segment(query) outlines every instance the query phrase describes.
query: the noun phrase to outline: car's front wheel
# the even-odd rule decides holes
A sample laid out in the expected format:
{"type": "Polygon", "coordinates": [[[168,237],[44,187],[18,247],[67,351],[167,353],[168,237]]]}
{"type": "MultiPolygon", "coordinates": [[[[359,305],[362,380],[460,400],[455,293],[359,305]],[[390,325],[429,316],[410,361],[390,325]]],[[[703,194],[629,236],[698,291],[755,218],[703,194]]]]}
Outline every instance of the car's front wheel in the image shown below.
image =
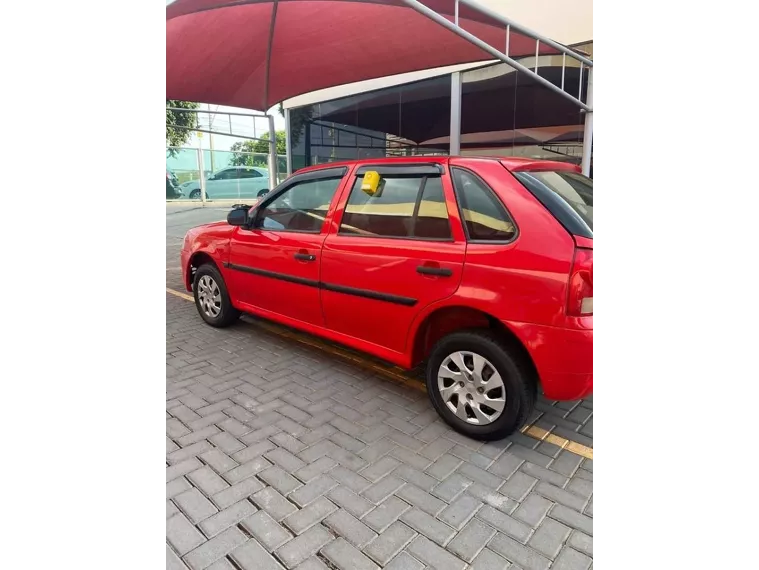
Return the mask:
{"type": "Polygon", "coordinates": [[[201,193],[200,189],[196,189],[192,191],[191,191],[189,195],[189,198],[194,200],[196,199],[200,199],[201,195],[201,193]]]}
{"type": "Polygon", "coordinates": [[[504,438],[522,427],[533,409],[536,397],[536,382],[534,374],[521,355],[489,331],[481,330],[471,330],[452,333],[443,338],[435,345],[429,358],[426,373],[426,383],[429,396],[434,406],[443,419],[456,430],[463,434],[476,439],[491,440],[504,438]]]}
{"type": "Polygon", "coordinates": [[[193,290],[196,307],[203,320],[210,325],[219,328],[228,326],[235,322],[240,316],[240,311],[233,307],[224,281],[219,271],[214,265],[207,263],[198,268],[195,274],[193,284],[193,290]]]}

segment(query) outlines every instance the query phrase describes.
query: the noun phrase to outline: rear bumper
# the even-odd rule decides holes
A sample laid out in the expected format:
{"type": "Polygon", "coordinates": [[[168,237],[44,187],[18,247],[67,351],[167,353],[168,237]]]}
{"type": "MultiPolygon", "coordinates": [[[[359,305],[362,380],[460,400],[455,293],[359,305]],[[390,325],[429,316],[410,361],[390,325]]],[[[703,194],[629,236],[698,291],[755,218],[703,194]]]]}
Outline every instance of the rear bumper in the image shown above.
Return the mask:
{"type": "Polygon", "coordinates": [[[515,333],[527,349],[536,367],[544,394],[548,398],[554,400],[578,400],[591,395],[593,390],[593,331],[551,327],[531,324],[504,322],[506,326],[515,333]]]}

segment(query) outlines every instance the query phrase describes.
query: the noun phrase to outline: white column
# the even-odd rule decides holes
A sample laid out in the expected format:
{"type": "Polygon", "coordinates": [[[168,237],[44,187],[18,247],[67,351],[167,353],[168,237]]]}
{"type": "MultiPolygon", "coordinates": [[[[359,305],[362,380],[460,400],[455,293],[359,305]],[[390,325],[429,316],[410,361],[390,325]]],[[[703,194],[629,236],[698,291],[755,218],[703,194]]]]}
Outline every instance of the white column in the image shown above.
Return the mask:
{"type": "Polygon", "coordinates": [[[288,177],[292,175],[292,154],[291,143],[292,145],[291,136],[290,109],[285,109],[285,122],[286,144],[286,161],[287,173],[286,173],[288,177]]]}
{"type": "Polygon", "coordinates": [[[201,146],[198,150],[198,164],[200,172],[200,186],[201,200],[204,204],[206,201],[206,186],[205,173],[203,151],[201,146]]]}
{"type": "Polygon", "coordinates": [[[267,115],[269,123],[269,137],[270,141],[269,156],[269,190],[273,190],[277,185],[277,161],[276,134],[274,124],[274,119],[272,115],[267,115]]]}
{"type": "Polygon", "coordinates": [[[583,143],[582,166],[582,173],[586,176],[590,175],[591,156],[592,152],[593,132],[593,68],[590,66],[588,73],[588,85],[587,90],[586,103],[592,110],[586,111],[585,118],[583,143]]]}
{"type": "Polygon", "coordinates": [[[461,91],[462,81],[460,72],[455,72],[451,74],[451,100],[449,144],[450,148],[449,155],[456,155],[460,154],[461,117],[461,91]]]}

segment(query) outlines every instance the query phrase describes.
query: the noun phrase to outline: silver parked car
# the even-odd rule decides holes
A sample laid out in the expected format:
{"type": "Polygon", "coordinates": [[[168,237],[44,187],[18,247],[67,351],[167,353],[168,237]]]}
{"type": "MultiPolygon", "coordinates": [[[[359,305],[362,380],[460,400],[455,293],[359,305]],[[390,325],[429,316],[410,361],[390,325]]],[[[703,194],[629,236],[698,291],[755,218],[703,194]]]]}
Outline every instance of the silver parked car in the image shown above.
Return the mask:
{"type": "MultiPolygon", "coordinates": [[[[206,199],[216,200],[246,198],[259,198],[269,192],[269,173],[267,169],[247,166],[234,166],[219,170],[206,179],[206,199]]],[[[180,187],[183,194],[191,199],[200,199],[200,180],[196,180],[182,183],[180,187]]]]}

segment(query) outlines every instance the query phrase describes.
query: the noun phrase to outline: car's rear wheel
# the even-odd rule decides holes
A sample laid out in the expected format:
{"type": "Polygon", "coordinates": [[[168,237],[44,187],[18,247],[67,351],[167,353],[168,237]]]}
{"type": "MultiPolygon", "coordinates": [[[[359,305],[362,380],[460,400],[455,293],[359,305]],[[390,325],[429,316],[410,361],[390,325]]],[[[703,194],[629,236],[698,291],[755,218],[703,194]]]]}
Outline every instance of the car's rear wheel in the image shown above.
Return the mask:
{"type": "Polygon", "coordinates": [[[476,439],[491,440],[504,438],[522,427],[533,409],[536,397],[536,380],[531,369],[517,351],[509,347],[489,331],[479,330],[471,330],[453,333],[443,338],[435,345],[429,358],[426,373],[427,390],[434,406],[443,419],[453,428],[463,434],[476,439]]]}
{"type": "Polygon", "coordinates": [[[203,320],[210,325],[219,328],[228,326],[235,322],[240,316],[240,311],[233,307],[223,279],[217,268],[211,264],[207,263],[198,268],[195,274],[193,284],[193,290],[196,307],[203,320]]]}

